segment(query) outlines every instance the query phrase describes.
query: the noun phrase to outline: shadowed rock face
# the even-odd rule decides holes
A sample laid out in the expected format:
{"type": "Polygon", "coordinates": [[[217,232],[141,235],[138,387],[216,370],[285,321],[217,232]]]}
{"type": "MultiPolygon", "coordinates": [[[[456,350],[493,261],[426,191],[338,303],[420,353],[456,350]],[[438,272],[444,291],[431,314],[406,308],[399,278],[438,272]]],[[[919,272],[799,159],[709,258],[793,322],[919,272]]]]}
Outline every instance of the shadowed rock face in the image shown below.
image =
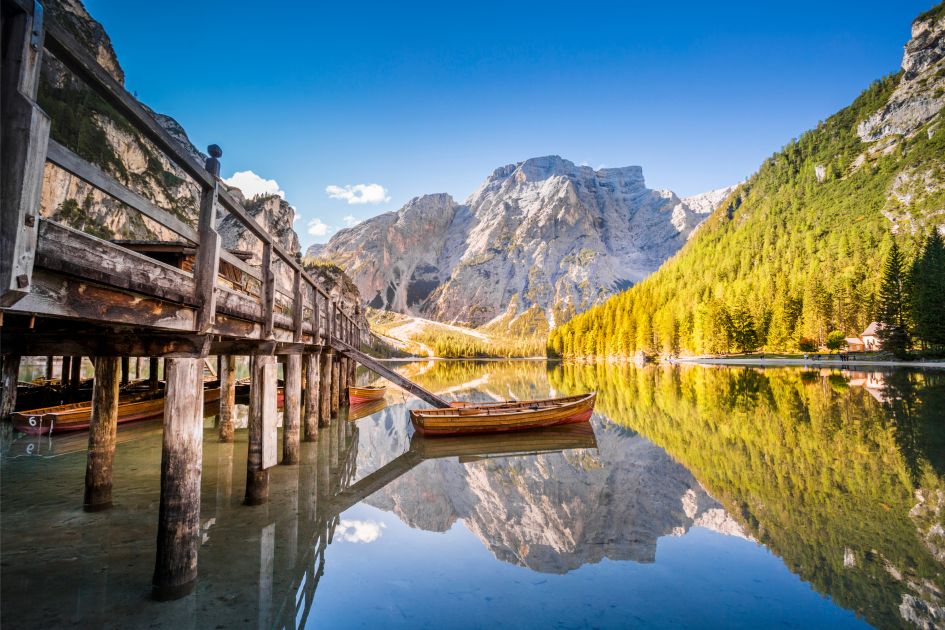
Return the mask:
{"type": "MultiPolygon", "coordinates": [[[[603,421],[594,421],[598,448],[525,456],[491,458],[463,463],[454,458],[427,461],[368,498],[368,504],[394,513],[409,526],[430,531],[446,531],[459,519],[500,560],[546,573],[564,573],[603,559],[655,562],[657,538],[668,535],[682,535],[694,524],[732,535],[744,536],[740,526],[707,494],[688,471],[643,437],[603,421]]],[[[359,475],[375,470],[408,449],[409,431],[402,406],[397,406],[362,422],[358,464],[359,475]]]]}
{"type": "Polygon", "coordinates": [[[647,189],[640,166],[594,170],[553,155],[497,168],[461,206],[446,194],[428,195],[411,200],[400,211],[383,214],[337,234],[317,255],[342,265],[355,280],[367,304],[444,321],[483,324],[503,313],[515,298],[522,312],[537,304],[553,322],[587,308],[613,293],[641,280],[681,246],[692,231],[729,191],[682,201],[671,192],[647,189]]]}

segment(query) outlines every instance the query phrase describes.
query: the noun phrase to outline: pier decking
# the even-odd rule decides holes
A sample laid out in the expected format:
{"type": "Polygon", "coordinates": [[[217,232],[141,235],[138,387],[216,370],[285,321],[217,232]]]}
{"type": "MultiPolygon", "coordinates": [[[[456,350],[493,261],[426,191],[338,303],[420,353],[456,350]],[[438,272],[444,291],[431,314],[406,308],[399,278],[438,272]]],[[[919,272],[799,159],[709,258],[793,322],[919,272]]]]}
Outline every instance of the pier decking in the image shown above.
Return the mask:
{"type": "Polygon", "coordinates": [[[64,356],[62,378],[78,386],[80,357],[92,357],[95,373],[85,497],[86,510],[107,509],[111,504],[119,384],[128,379],[128,357],[149,357],[153,381],[162,358],[166,380],[160,510],[153,592],[158,598],[174,598],[190,592],[197,574],[203,411],[203,363],[210,354],[221,357],[220,440],[231,440],[235,380],[234,355],[252,356],[246,501],[251,506],[268,500],[268,469],[277,464],[277,360],[284,362],[285,388],[283,464],[298,464],[299,440],[316,440],[319,428],[329,426],[346,399],[344,392],[359,362],[436,407],[447,403],[360,352],[359,306],[332,295],[220,184],[220,148],[211,145],[206,163],[201,164],[77,42],[71,32],[45,15],[42,2],[25,0],[2,0],[2,167],[0,221],[0,347],[3,362],[0,416],[14,409],[20,356],[64,356]],[[199,215],[196,225],[162,207],[50,137],[51,120],[36,102],[44,53],[53,55],[181,170],[199,189],[199,215]],[[172,243],[146,243],[102,239],[39,215],[44,173],[50,164],[71,174],[175,235],[172,243]],[[261,247],[261,263],[255,266],[244,253],[224,249],[217,228],[220,214],[235,218],[261,247]]]}

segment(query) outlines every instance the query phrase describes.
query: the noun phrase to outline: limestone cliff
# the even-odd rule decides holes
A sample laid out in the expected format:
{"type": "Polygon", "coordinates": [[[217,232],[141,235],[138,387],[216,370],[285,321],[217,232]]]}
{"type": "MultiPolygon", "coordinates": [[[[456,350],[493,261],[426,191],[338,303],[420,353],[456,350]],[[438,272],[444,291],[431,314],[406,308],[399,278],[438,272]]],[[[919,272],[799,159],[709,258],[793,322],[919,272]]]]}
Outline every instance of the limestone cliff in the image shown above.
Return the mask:
{"type": "Polygon", "coordinates": [[[450,322],[484,324],[499,316],[508,317],[507,308],[513,301],[523,313],[537,305],[552,324],[598,303],[610,295],[643,279],[680,248],[698,224],[732,189],[725,189],[683,201],[670,191],[647,189],[640,166],[594,170],[553,155],[497,168],[462,205],[445,194],[427,195],[410,200],[400,211],[384,214],[337,233],[317,256],[338,263],[350,273],[369,305],[450,322]]]}

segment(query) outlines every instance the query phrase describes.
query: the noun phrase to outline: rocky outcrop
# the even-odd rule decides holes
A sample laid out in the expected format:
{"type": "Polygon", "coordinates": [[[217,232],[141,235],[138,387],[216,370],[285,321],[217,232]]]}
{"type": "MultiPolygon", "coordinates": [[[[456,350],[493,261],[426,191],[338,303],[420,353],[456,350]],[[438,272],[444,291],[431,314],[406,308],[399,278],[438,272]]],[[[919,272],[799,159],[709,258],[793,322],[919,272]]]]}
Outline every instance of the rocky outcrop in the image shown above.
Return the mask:
{"type": "Polygon", "coordinates": [[[864,142],[875,142],[891,136],[909,136],[915,132],[945,107],[945,10],[940,6],[916,19],[912,26],[912,37],[905,47],[902,62],[902,72],[899,84],[884,107],[859,124],[856,131],[864,142]]]}
{"type": "Polygon", "coordinates": [[[731,191],[727,188],[683,201],[670,191],[647,189],[640,166],[594,170],[551,155],[497,168],[461,206],[445,193],[414,198],[399,211],[381,215],[335,235],[318,256],[339,263],[351,275],[369,305],[444,321],[481,325],[505,313],[513,299],[523,312],[538,305],[551,323],[564,319],[643,279],[678,249],[713,207],[731,191]]]}
{"type": "MultiPolygon", "coordinates": [[[[604,559],[654,562],[660,536],[681,535],[694,526],[706,527],[730,535],[745,536],[741,528],[681,465],[671,459],[664,451],[641,436],[604,421],[593,422],[599,448],[505,458],[490,458],[461,462],[454,458],[427,461],[366,499],[369,504],[393,513],[411,527],[443,532],[460,519],[498,559],[538,571],[561,574],[604,559]]],[[[372,423],[362,427],[357,469],[365,474],[382,466],[407,449],[410,434],[400,405],[362,421],[372,423]]]]}

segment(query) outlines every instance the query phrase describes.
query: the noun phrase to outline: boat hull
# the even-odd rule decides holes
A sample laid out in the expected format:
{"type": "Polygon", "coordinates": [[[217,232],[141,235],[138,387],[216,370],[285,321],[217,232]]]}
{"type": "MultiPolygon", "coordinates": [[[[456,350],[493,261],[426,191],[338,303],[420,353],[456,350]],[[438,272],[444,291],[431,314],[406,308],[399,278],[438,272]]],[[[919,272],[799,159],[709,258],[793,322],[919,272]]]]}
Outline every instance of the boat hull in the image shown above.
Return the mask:
{"type": "MultiPolygon", "coordinates": [[[[31,435],[40,435],[87,430],[91,420],[91,404],[80,403],[78,404],[16,412],[11,416],[16,430],[31,435]]],[[[153,418],[162,415],[164,410],[164,397],[145,400],[127,401],[118,405],[118,424],[153,418]]],[[[204,390],[204,404],[218,402],[220,395],[220,388],[204,390]]]]}
{"type": "Polygon", "coordinates": [[[348,387],[348,395],[350,404],[354,405],[383,399],[386,392],[386,387],[348,387]]]}
{"type": "Polygon", "coordinates": [[[411,420],[416,431],[424,436],[452,436],[523,431],[587,422],[592,416],[597,394],[592,393],[584,396],[536,401],[489,403],[479,406],[471,404],[436,410],[411,410],[411,420]]]}

